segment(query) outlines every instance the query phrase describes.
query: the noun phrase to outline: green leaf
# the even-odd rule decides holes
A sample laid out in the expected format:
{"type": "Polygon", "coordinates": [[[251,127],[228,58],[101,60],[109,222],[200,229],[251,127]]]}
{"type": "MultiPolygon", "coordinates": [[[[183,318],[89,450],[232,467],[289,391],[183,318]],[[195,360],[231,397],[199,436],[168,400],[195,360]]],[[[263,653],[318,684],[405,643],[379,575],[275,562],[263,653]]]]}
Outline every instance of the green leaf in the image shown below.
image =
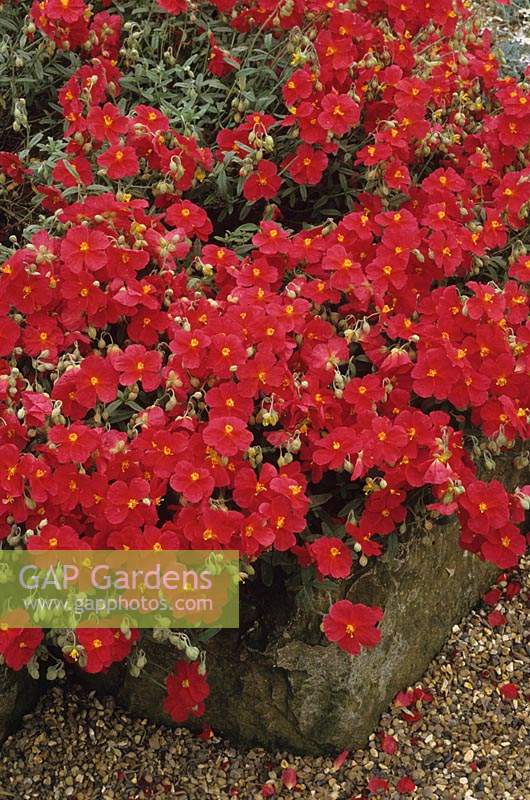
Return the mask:
{"type": "Polygon", "coordinates": [[[219,633],[221,629],[213,628],[209,629],[206,629],[196,636],[197,640],[204,643],[210,640],[219,633]]]}
{"type": "Polygon", "coordinates": [[[333,493],[329,492],[331,493],[327,493],[310,495],[310,507],[313,508],[324,505],[332,496],[333,498],[333,493]]]}

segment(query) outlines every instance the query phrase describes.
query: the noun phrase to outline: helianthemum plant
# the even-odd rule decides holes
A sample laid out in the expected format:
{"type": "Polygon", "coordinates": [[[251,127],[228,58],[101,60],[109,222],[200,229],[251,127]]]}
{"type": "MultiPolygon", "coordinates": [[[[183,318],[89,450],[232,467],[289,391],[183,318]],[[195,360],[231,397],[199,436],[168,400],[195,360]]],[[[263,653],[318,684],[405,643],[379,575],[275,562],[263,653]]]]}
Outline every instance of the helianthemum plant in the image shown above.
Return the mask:
{"type": "MultiPolygon", "coordinates": [[[[81,0],[34,1],[21,47],[41,40],[49,50],[50,70],[67,69],[67,78],[44,115],[55,134],[45,141],[17,106],[15,133],[26,132],[11,150],[0,154],[0,201],[23,197],[35,207],[23,240],[7,253],[0,272],[0,395],[0,534],[7,546],[48,549],[238,549],[243,572],[259,581],[265,568],[285,564],[303,587],[347,579],[379,555],[419,508],[431,520],[458,516],[462,547],[504,569],[515,566],[527,543],[518,526],[530,504],[529,486],[510,493],[498,481],[486,482],[478,468],[494,466],[494,456],[529,437],[530,329],[528,320],[530,177],[530,85],[502,75],[498,59],[461,0],[284,1],[191,3],[186,0],[87,5],[81,0]]],[[[59,645],[65,658],[95,673],[129,656],[134,671],[140,667],[135,634],[101,631],[40,632],[11,629],[0,631],[0,653],[13,670],[46,657],[45,642],[59,645]]],[[[383,610],[342,600],[323,619],[323,634],[351,655],[377,645],[383,610]]],[[[179,722],[201,711],[208,691],[198,647],[174,633],[182,657],[169,681],[166,709],[179,722]]],[[[529,464],[524,448],[519,447],[518,465],[529,464]]]]}

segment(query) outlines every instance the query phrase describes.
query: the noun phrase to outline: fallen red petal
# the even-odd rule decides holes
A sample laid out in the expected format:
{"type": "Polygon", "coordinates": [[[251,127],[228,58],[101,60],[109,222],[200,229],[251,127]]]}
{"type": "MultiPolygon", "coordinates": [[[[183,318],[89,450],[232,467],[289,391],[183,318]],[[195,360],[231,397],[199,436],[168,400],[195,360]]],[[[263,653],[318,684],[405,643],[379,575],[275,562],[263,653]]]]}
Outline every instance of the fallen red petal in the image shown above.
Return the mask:
{"type": "Polygon", "coordinates": [[[500,599],[502,595],[501,591],[497,588],[494,588],[489,591],[483,596],[483,602],[488,605],[495,606],[500,599]]]}
{"type": "Polygon", "coordinates": [[[494,611],[489,613],[487,618],[489,623],[492,627],[503,626],[506,622],[506,617],[502,612],[498,611],[494,611]]]}
{"type": "Polygon", "coordinates": [[[372,794],[381,793],[381,792],[386,793],[389,788],[389,781],[385,779],[376,777],[371,777],[368,781],[367,787],[372,794]]]}
{"type": "Polygon", "coordinates": [[[346,760],[349,754],[349,750],[343,750],[336,758],[333,764],[333,771],[338,771],[342,767],[346,760]]]}
{"type": "Polygon", "coordinates": [[[288,768],[283,771],[282,776],[282,783],[286,788],[291,789],[295,787],[297,783],[297,775],[296,771],[292,768],[288,768]]]}
{"type": "Polygon", "coordinates": [[[519,698],[519,689],[517,685],[513,683],[506,683],[499,687],[499,690],[501,694],[505,699],[512,700],[519,698]]]}
{"type": "Polygon", "coordinates": [[[383,735],[381,741],[381,747],[384,752],[390,755],[394,755],[397,751],[398,747],[398,743],[396,739],[392,736],[388,735],[383,735]]]}
{"type": "Polygon", "coordinates": [[[413,780],[408,777],[403,777],[397,782],[396,787],[397,791],[401,794],[410,794],[414,792],[416,788],[416,785],[413,780]]]}

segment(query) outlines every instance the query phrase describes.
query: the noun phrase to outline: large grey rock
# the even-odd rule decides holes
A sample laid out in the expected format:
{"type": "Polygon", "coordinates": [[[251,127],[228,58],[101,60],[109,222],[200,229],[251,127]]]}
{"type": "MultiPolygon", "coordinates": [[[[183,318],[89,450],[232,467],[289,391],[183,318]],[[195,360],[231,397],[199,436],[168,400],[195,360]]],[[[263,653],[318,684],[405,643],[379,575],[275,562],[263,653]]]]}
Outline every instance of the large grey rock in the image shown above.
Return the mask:
{"type": "MultiPolygon", "coordinates": [[[[389,551],[348,584],[340,586],[336,596],[383,607],[385,612],[380,645],[353,658],[324,640],[319,627],[331,597],[324,592],[313,597],[311,610],[290,606],[279,585],[249,611],[256,625],[247,618],[240,631],[223,631],[206,644],[210,692],[206,717],[216,731],[243,743],[285,748],[305,753],[322,753],[364,744],[377,725],[378,719],[397,692],[419,680],[448,637],[454,624],[460,621],[493,582],[498,569],[461,550],[458,544],[458,523],[410,527],[392,556],[389,551]],[[260,623],[278,620],[282,613],[287,617],[274,629],[260,632],[260,623]]],[[[169,723],[162,711],[165,677],[175,663],[176,650],[156,642],[147,636],[142,643],[149,662],[139,679],[123,674],[117,697],[134,714],[169,723]]],[[[513,488],[519,481],[508,459],[508,475],[501,470],[495,475],[513,488]]]]}
{"type": "MultiPolygon", "coordinates": [[[[226,631],[219,634],[206,645],[211,696],[207,706],[207,718],[215,730],[240,741],[274,747],[279,746],[306,753],[319,753],[363,744],[374,729],[382,712],[399,690],[417,681],[448,638],[452,626],[464,616],[494,580],[497,570],[458,548],[456,525],[435,528],[423,537],[414,537],[401,548],[394,559],[379,559],[371,571],[362,575],[344,594],[351,601],[383,606],[385,610],[380,645],[354,658],[324,641],[317,630],[322,616],[298,610],[280,637],[268,642],[263,652],[251,649],[237,633],[226,631]]],[[[164,693],[161,685],[175,662],[176,650],[146,637],[142,644],[148,658],[147,666],[139,679],[127,675],[118,693],[119,699],[133,714],[168,722],[161,709],[164,693]]],[[[324,597],[315,599],[325,612],[324,597]]]]}

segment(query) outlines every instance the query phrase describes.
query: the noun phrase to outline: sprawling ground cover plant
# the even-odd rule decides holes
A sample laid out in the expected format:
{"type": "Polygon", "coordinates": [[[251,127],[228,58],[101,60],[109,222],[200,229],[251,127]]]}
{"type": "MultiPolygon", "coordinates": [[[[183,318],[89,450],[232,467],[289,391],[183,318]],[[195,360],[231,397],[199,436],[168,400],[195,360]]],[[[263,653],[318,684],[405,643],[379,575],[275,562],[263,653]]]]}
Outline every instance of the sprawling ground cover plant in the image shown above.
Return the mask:
{"type": "MultiPolygon", "coordinates": [[[[504,569],[515,565],[527,542],[519,527],[530,504],[530,487],[509,493],[500,482],[483,478],[501,451],[513,449],[519,467],[529,462],[520,442],[529,437],[530,339],[528,318],[530,178],[530,84],[503,77],[497,57],[461,0],[351,0],[291,0],[131,3],[88,6],[81,0],[34,1],[20,43],[22,67],[35,48],[52,85],[67,70],[56,99],[38,106],[44,132],[34,128],[40,83],[28,85],[29,100],[16,94],[24,79],[13,70],[3,102],[14,115],[12,148],[0,154],[1,192],[6,215],[17,201],[30,208],[24,241],[8,251],[0,272],[0,389],[2,400],[0,435],[0,533],[6,545],[32,548],[239,549],[242,574],[266,585],[273,570],[283,570],[292,592],[347,579],[397,540],[413,516],[427,524],[458,516],[462,547],[504,569]]],[[[0,630],[0,652],[13,669],[61,656],[94,673],[128,657],[135,672],[144,661],[131,632],[38,631],[0,630]]],[[[199,642],[176,632],[169,635],[183,655],[168,683],[167,709],[179,722],[202,711],[208,690],[199,642]]],[[[324,616],[322,632],[350,654],[378,644],[382,610],[340,600],[324,616]]],[[[6,20],[20,15],[20,7],[3,8],[6,20]]],[[[48,674],[61,674],[61,663],[53,661],[48,674]]]]}

